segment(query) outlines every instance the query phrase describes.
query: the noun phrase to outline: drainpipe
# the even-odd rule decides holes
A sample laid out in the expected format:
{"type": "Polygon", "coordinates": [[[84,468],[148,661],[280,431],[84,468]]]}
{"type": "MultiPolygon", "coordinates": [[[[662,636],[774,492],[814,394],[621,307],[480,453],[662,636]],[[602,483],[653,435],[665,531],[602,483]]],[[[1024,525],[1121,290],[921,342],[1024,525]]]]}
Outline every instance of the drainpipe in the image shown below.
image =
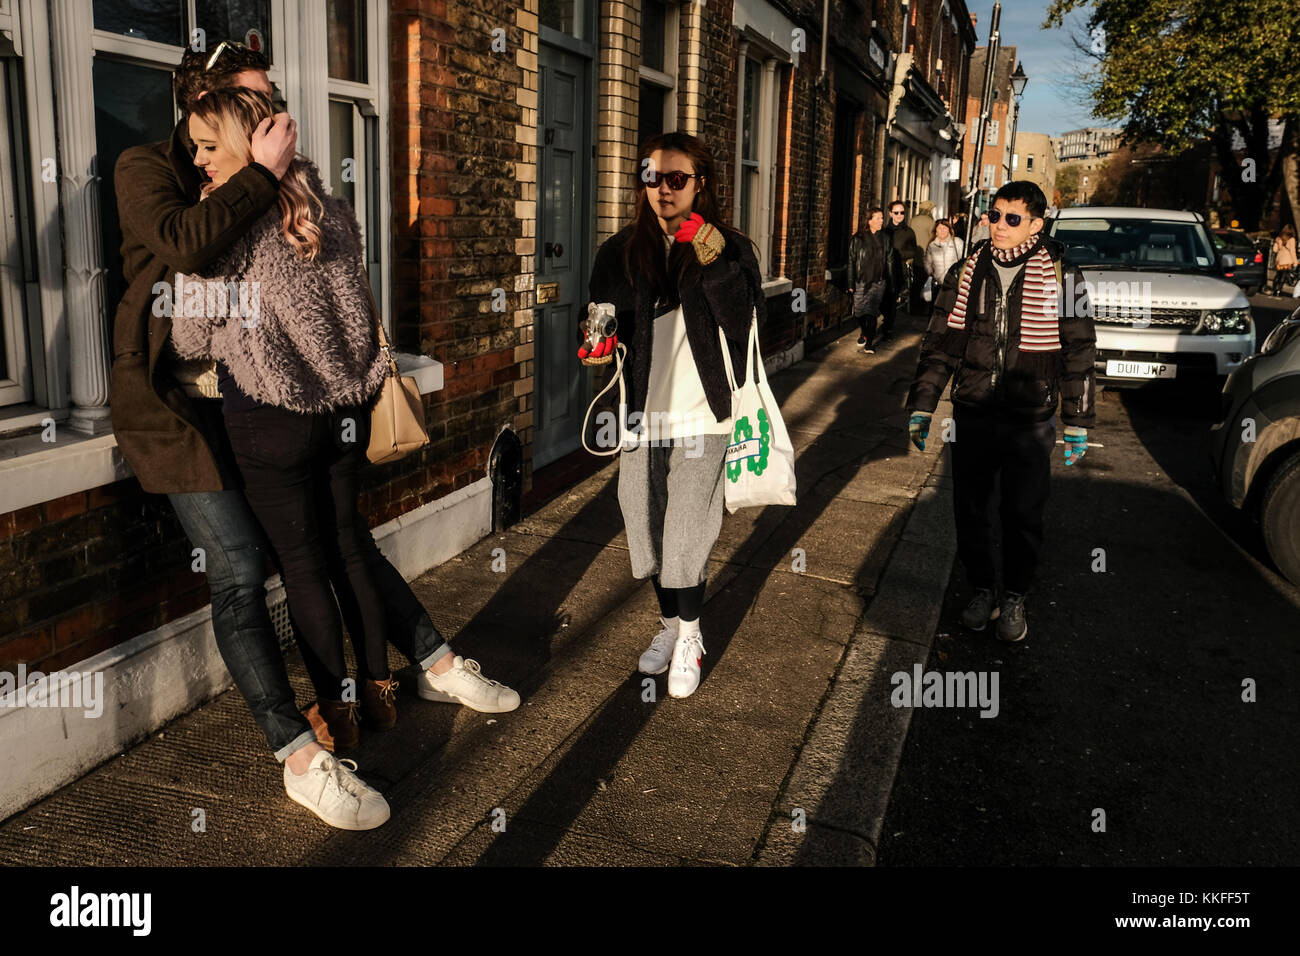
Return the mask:
{"type": "Polygon", "coordinates": [[[827,75],[828,36],[829,30],[829,14],[830,0],[823,0],[821,40],[821,54],[819,84],[824,83],[827,75]]]}
{"type": "MultiPolygon", "coordinates": [[[[807,189],[804,266],[805,283],[811,286],[812,236],[813,204],[815,193],[814,177],[816,172],[817,147],[819,139],[815,128],[820,107],[820,93],[825,87],[828,74],[827,65],[829,22],[829,0],[823,0],[821,28],[821,61],[818,81],[813,91],[813,125],[810,137],[811,147],[808,152],[807,189]]],[[[801,320],[800,340],[807,337],[808,321],[806,310],[801,320]]]]}
{"type": "Polygon", "coordinates": [[[979,127],[974,150],[970,181],[970,190],[968,198],[967,233],[967,247],[969,247],[969,237],[976,223],[975,210],[977,196],[979,192],[979,178],[991,103],[996,63],[1000,45],[1000,3],[994,2],[989,39],[987,47],[985,76],[982,91],[979,127]]]}

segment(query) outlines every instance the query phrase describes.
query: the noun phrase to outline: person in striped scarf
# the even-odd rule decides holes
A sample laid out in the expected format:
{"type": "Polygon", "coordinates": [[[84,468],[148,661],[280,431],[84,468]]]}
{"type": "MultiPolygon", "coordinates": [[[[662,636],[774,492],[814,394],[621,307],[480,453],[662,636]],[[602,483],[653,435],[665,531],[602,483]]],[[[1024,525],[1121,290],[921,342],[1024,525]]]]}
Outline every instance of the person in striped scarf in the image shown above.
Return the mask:
{"type": "Polygon", "coordinates": [[[1065,464],[1072,467],[1087,450],[1087,430],[1095,423],[1095,335],[1083,273],[1061,264],[1062,246],[1041,234],[1047,203],[1040,188],[1027,180],[1005,184],[995,196],[989,216],[992,234],[950,268],[937,295],[906,406],[912,412],[908,429],[913,443],[924,452],[931,416],[950,378],[955,428],[945,430],[945,441],[952,441],[953,491],[959,555],[975,594],[961,617],[964,626],[979,632],[996,619],[998,637],[1011,643],[1027,636],[1024,601],[1033,581],[1044,538],[1043,514],[1049,488],[1051,451],[1055,446],[1057,405],[1064,427],[1065,464]],[[1001,538],[1001,569],[996,557],[1001,538]]]}

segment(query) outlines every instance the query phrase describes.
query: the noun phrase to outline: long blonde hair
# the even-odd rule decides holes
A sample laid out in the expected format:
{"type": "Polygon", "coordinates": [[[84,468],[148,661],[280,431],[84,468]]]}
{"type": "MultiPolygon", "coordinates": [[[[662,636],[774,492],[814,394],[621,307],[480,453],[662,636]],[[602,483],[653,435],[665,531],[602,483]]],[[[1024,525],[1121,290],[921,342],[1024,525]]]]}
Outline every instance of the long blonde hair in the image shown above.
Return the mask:
{"type": "MultiPolygon", "coordinates": [[[[221,146],[231,154],[242,157],[246,163],[252,161],[251,138],[254,131],[263,120],[273,116],[271,101],[264,93],[240,87],[230,87],[212,91],[195,101],[190,112],[215,129],[221,146]]],[[[281,232],[299,259],[310,260],[318,255],[321,245],[322,233],[318,224],[325,207],[309,183],[302,158],[295,158],[279,184],[278,203],[281,214],[281,232]]],[[[205,197],[216,186],[208,182],[203,188],[205,197]]]]}

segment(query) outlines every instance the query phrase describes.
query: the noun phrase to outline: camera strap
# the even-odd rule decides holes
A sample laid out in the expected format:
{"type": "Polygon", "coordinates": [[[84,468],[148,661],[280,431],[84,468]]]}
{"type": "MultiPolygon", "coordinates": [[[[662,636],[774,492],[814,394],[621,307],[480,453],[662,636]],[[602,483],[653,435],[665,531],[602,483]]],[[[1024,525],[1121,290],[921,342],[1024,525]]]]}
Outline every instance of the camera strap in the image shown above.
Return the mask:
{"type": "Polygon", "coordinates": [[[626,415],[626,393],[623,372],[624,358],[627,352],[627,346],[620,341],[616,347],[614,374],[604,388],[596,395],[584,416],[581,436],[584,448],[591,454],[601,456],[612,456],[619,453],[623,448],[624,442],[626,415]],[[596,451],[587,444],[587,427],[592,411],[616,381],[619,389],[618,422],[618,443],[613,449],[605,451],[596,451]]]}

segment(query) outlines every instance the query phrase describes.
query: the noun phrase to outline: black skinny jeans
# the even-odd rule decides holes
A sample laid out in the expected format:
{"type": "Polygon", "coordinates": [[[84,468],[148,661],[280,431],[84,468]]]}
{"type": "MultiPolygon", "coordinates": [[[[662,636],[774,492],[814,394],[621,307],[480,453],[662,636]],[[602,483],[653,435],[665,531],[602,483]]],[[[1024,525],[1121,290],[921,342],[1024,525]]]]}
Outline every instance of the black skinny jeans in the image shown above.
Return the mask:
{"type": "Polygon", "coordinates": [[[303,414],[266,404],[248,410],[226,412],[226,427],[245,485],[245,496],[276,550],[294,623],[317,660],[309,671],[320,700],[339,700],[346,675],[339,608],[356,647],[360,678],[383,679],[390,677],[386,654],[384,608],[371,571],[376,546],[364,520],[357,511],[358,476],[369,440],[370,412],[366,407],[345,408],[325,413],[303,414]]]}

